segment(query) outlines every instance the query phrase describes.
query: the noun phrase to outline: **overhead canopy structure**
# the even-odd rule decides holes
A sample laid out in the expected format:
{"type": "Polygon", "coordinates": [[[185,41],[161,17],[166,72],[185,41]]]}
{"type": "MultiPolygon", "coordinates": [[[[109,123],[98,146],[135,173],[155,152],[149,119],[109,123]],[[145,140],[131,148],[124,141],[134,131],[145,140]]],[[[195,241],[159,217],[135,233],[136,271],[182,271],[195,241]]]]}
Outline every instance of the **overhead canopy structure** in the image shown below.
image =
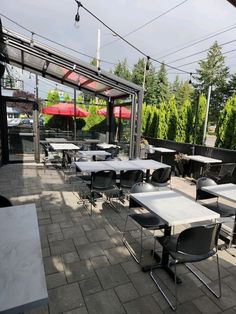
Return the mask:
{"type": "Polygon", "coordinates": [[[107,100],[108,108],[108,130],[111,130],[112,108],[115,104],[115,100],[120,99],[131,99],[132,104],[131,125],[130,155],[135,156],[139,154],[139,148],[141,124],[141,116],[143,96],[143,91],[141,87],[102,70],[98,70],[97,68],[82,61],[74,57],[35,41],[32,44],[32,39],[24,36],[9,29],[3,28],[3,39],[7,49],[8,58],[7,62],[12,65],[42,76],[46,78],[65,85],[75,90],[79,90],[87,93],[91,93],[97,97],[107,100]]]}

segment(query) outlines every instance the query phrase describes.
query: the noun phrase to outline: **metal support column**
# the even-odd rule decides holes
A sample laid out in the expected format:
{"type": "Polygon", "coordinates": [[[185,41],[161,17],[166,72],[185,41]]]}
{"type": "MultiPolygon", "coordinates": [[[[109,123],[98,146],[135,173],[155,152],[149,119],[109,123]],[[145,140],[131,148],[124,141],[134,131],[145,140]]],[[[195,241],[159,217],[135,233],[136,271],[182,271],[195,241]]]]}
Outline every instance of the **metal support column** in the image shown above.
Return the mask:
{"type": "Polygon", "coordinates": [[[33,104],[33,122],[34,140],[34,152],[35,162],[38,163],[40,162],[40,139],[39,122],[39,117],[38,104],[39,103],[35,102],[33,104]]]}
{"type": "Polygon", "coordinates": [[[142,117],[142,108],[144,93],[142,89],[138,94],[138,103],[137,112],[136,129],[136,138],[135,142],[136,144],[135,155],[136,157],[140,156],[140,141],[141,135],[142,117]]]}
{"type": "Polygon", "coordinates": [[[132,95],[132,100],[131,115],[130,138],[130,144],[129,153],[129,157],[132,158],[134,157],[134,153],[135,137],[135,130],[136,126],[135,126],[136,108],[136,96],[134,95],[132,95]]]}

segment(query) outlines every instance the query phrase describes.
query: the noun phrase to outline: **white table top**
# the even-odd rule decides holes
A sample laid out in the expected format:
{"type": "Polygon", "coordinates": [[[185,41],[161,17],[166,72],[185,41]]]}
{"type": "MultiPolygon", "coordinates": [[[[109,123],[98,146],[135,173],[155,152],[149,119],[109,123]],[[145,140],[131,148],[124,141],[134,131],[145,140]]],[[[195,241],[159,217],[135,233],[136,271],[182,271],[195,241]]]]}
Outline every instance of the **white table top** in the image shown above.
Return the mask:
{"type": "Polygon", "coordinates": [[[79,162],[75,162],[76,167],[81,171],[84,172],[94,172],[106,170],[114,170],[114,168],[109,164],[106,163],[108,162],[100,161],[81,161],[79,162]]]}
{"type": "Polygon", "coordinates": [[[153,169],[166,168],[170,168],[170,166],[166,164],[150,159],[137,159],[128,161],[134,164],[140,168],[137,169],[153,169]]]}
{"type": "Polygon", "coordinates": [[[45,277],[41,248],[35,204],[24,205],[0,208],[0,296],[0,312],[9,313],[19,313],[44,304],[48,303],[48,296],[45,277]]]}
{"type": "Polygon", "coordinates": [[[85,162],[75,162],[75,165],[83,172],[94,172],[102,170],[113,170],[117,171],[128,170],[132,170],[143,169],[141,170],[150,169],[155,169],[169,167],[171,166],[152,160],[127,160],[119,161],[115,160],[113,161],[107,161],[85,162]]]}
{"type": "Polygon", "coordinates": [[[67,142],[67,139],[63,138],[45,138],[46,141],[52,143],[62,143],[67,142]]]}
{"type": "Polygon", "coordinates": [[[120,147],[118,145],[105,143],[104,143],[97,144],[98,147],[104,149],[113,148],[120,147]]]}
{"type": "Polygon", "coordinates": [[[83,141],[87,143],[98,143],[101,141],[98,139],[84,139],[83,141]]]}
{"type": "Polygon", "coordinates": [[[155,152],[156,151],[163,153],[174,153],[177,151],[175,150],[174,150],[162,147],[151,147],[151,150],[152,148],[155,152]]]}
{"type": "Polygon", "coordinates": [[[79,153],[80,155],[85,157],[86,155],[86,157],[97,156],[109,156],[112,154],[106,151],[100,150],[89,150],[87,151],[80,151],[79,153]]]}
{"type": "Polygon", "coordinates": [[[223,161],[218,159],[217,159],[204,156],[198,155],[187,155],[186,158],[191,160],[207,164],[210,163],[220,163],[223,161]]]}
{"type": "Polygon", "coordinates": [[[68,143],[50,143],[50,145],[53,149],[58,151],[69,150],[78,150],[81,148],[75,145],[76,144],[68,143]]]}
{"type": "Polygon", "coordinates": [[[190,223],[212,220],[220,218],[219,214],[214,212],[194,201],[172,190],[167,191],[161,191],[131,194],[130,197],[137,201],[140,205],[144,207],[151,212],[156,214],[160,217],[166,222],[168,226],[173,226],[185,224],[190,223]]]}
{"type": "Polygon", "coordinates": [[[205,191],[209,192],[217,196],[223,197],[224,198],[230,201],[235,201],[236,203],[236,185],[231,183],[226,183],[228,184],[221,184],[213,186],[202,187],[201,189],[205,191]]]}

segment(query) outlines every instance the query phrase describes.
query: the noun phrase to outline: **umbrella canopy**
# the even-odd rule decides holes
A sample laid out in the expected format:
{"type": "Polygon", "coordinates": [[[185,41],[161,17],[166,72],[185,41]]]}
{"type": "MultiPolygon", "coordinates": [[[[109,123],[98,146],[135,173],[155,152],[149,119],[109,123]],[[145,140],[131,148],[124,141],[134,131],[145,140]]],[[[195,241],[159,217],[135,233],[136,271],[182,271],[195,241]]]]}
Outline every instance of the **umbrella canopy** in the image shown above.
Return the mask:
{"type": "Polygon", "coordinates": [[[42,113],[50,115],[59,115],[73,117],[73,116],[80,117],[86,117],[90,114],[87,111],[79,107],[74,108],[74,104],[70,103],[60,103],[53,105],[42,109],[42,113]]]}
{"type": "MultiPolygon", "coordinates": [[[[115,117],[116,118],[120,118],[121,116],[121,119],[131,119],[131,111],[125,107],[121,106],[117,106],[113,108],[113,113],[115,117]]],[[[106,116],[107,114],[107,108],[103,108],[97,111],[98,116],[99,115],[101,115],[106,116]]]]}

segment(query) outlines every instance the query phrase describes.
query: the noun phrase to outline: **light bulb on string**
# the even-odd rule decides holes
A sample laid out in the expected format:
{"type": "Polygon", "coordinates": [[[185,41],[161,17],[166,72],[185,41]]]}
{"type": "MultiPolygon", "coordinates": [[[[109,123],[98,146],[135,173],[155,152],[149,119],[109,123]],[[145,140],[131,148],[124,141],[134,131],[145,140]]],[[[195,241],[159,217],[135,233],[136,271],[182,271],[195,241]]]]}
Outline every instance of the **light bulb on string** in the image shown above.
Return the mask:
{"type": "Polygon", "coordinates": [[[81,2],[80,2],[76,0],[75,0],[77,4],[77,12],[76,12],[74,24],[75,28],[79,28],[80,25],[79,24],[80,18],[79,9],[82,5],[81,2]]]}
{"type": "Polygon", "coordinates": [[[192,85],[192,73],[190,71],[189,75],[190,73],[190,78],[188,83],[191,85],[192,85]]]}

